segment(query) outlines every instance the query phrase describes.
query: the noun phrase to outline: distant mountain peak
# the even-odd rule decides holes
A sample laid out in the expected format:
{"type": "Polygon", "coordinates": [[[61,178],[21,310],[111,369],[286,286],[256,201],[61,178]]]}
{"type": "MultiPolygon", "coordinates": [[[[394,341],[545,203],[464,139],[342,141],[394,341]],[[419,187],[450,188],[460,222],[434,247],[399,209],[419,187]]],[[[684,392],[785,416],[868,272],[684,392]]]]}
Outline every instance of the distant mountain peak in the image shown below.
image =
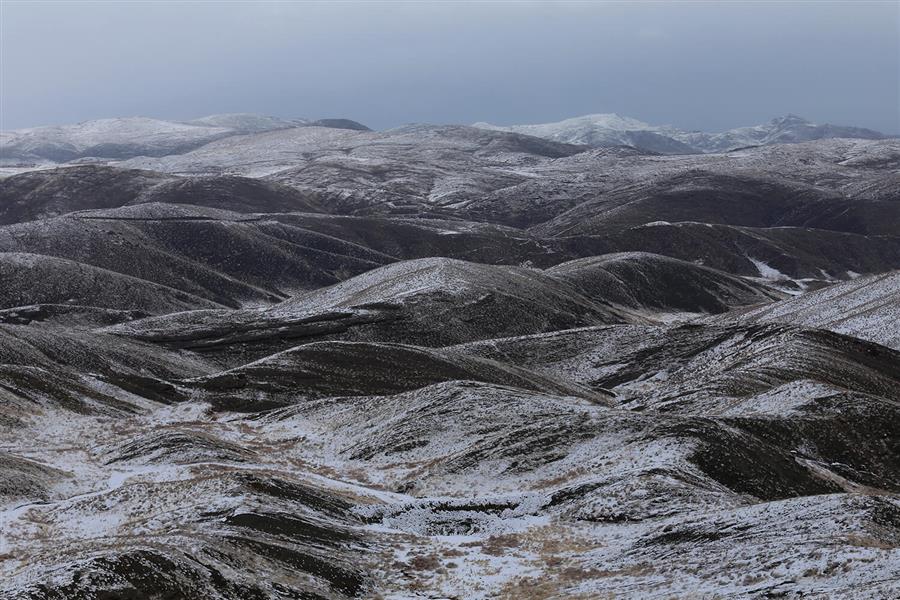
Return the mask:
{"type": "Polygon", "coordinates": [[[567,143],[582,144],[598,147],[626,145],[642,150],[668,154],[709,153],[722,152],[744,147],[780,143],[791,143],[838,137],[870,139],[882,139],[889,136],[867,129],[826,124],[820,125],[798,115],[790,113],[772,119],[765,124],[737,128],[717,133],[698,131],[688,131],[665,125],[659,126],[650,124],[614,113],[598,113],[565,119],[552,123],[505,126],[497,126],[486,123],[475,123],[476,127],[521,133],[567,143]]]}
{"type": "Polygon", "coordinates": [[[126,159],[141,156],[159,157],[187,152],[226,137],[313,126],[362,131],[371,131],[364,125],[348,119],[332,118],[314,121],[300,118],[287,119],[252,113],[222,113],[184,121],[160,119],[140,116],[97,119],[67,125],[40,127],[0,132],[0,160],[4,164],[51,164],[83,159],[126,159]]]}
{"type": "Polygon", "coordinates": [[[782,116],[773,118],[769,123],[780,125],[814,125],[813,122],[805,118],[795,114],[790,113],[782,116]]]}
{"type": "Polygon", "coordinates": [[[344,118],[324,118],[308,123],[309,125],[340,129],[346,129],[360,131],[372,131],[370,128],[363,124],[353,120],[344,118]]]}

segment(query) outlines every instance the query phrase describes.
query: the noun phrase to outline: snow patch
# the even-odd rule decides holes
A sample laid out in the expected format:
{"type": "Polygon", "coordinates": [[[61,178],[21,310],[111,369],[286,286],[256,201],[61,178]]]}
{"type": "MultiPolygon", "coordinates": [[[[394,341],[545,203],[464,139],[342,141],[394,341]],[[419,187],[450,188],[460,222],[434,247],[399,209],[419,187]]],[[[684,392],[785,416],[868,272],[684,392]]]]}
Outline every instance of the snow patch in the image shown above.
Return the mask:
{"type": "Polygon", "coordinates": [[[761,277],[768,279],[788,279],[786,275],[762,261],[751,257],[747,257],[756,267],[761,277]]]}

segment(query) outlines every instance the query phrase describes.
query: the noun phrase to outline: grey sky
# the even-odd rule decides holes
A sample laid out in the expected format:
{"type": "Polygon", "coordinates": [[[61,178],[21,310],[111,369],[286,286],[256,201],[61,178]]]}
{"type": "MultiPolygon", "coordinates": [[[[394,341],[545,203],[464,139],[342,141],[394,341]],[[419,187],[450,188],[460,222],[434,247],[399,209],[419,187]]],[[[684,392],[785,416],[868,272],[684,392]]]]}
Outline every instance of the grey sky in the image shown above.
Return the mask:
{"type": "Polygon", "coordinates": [[[285,117],[349,117],[380,129],[409,122],[468,123],[481,120],[501,124],[544,122],[594,112],[614,112],[659,124],[666,123],[689,129],[718,130],[757,123],[790,112],[818,121],[864,126],[892,133],[900,132],[900,11],[899,2],[608,3],[473,3],[127,2],[0,2],[0,129],[82,121],[91,118],[138,115],[182,119],[224,112],[253,112],[285,117]]]}

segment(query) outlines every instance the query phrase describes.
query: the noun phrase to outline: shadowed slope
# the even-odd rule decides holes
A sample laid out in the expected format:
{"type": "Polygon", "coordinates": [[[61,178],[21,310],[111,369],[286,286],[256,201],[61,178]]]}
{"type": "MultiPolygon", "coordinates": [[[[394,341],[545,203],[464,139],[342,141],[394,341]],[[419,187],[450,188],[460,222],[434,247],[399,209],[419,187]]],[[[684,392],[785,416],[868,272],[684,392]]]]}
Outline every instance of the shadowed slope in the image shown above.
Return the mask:
{"type": "Polygon", "coordinates": [[[570,284],[587,297],[598,299],[632,309],[665,312],[724,312],[735,306],[764,303],[781,298],[781,294],[765,286],[738,278],[719,271],[683,261],[649,253],[633,252],[606,255],[575,260],[546,269],[545,273],[570,284]]]}
{"type": "Polygon", "coordinates": [[[11,308],[35,304],[65,304],[136,311],[155,314],[200,308],[213,308],[221,305],[181,291],[132,277],[64,259],[32,254],[0,253],[0,279],[3,283],[0,293],[0,309],[11,308]]]}

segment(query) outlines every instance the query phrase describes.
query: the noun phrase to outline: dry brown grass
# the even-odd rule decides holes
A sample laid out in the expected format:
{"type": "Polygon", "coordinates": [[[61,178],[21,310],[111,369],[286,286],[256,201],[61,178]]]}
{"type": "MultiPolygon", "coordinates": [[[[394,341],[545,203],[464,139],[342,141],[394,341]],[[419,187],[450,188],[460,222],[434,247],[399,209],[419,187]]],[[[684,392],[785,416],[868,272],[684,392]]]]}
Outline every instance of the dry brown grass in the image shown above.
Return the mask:
{"type": "Polygon", "coordinates": [[[521,543],[520,537],[513,534],[502,534],[491,536],[481,543],[482,551],[486,554],[493,556],[503,556],[511,549],[519,547],[521,543]]]}
{"type": "Polygon", "coordinates": [[[887,550],[897,548],[897,545],[875,537],[870,535],[851,534],[846,537],[846,541],[852,546],[887,550]]]}
{"type": "Polygon", "coordinates": [[[542,480],[536,483],[531,487],[534,489],[545,489],[557,486],[578,478],[589,474],[590,472],[586,467],[578,467],[552,478],[542,480]]]}
{"type": "Polygon", "coordinates": [[[577,594],[565,588],[573,582],[560,580],[553,574],[546,577],[538,578],[523,578],[510,581],[499,591],[498,600],[547,600],[563,598],[570,600],[599,600],[616,598],[613,593],[605,594],[596,592],[577,594]]]}
{"type": "Polygon", "coordinates": [[[425,555],[418,555],[411,558],[408,563],[409,567],[417,571],[437,571],[441,565],[440,559],[434,554],[429,554],[425,555]]]}

